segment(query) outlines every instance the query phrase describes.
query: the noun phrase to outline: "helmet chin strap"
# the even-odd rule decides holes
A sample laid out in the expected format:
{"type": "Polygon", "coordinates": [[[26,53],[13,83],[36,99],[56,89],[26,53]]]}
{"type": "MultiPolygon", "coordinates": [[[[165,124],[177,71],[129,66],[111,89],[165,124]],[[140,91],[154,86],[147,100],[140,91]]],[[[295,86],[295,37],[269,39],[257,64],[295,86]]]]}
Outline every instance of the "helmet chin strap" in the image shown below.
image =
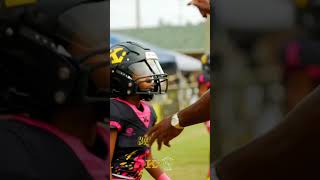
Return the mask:
{"type": "Polygon", "coordinates": [[[153,99],[154,95],[155,94],[140,94],[141,100],[150,101],[153,99]]]}
{"type": "Polygon", "coordinates": [[[149,90],[145,91],[141,90],[138,86],[138,89],[136,89],[140,92],[146,92],[144,93],[140,93],[139,95],[141,100],[150,101],[153,99],[154,95],[155,94],[149,93],[152,91],[149,90]]]}

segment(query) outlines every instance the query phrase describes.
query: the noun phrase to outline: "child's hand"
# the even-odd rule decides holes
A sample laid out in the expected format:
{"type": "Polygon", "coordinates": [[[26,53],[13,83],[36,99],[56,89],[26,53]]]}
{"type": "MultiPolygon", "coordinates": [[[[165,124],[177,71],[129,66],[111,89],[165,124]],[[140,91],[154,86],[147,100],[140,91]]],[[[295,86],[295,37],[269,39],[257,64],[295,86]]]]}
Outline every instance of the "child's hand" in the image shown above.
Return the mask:
{"type": "Polygon", "coordinates": [[[159,180],[171,180],[171,178],[170,177],[165,174],[167,173],[163,173],[156,179],[159,180]]]}

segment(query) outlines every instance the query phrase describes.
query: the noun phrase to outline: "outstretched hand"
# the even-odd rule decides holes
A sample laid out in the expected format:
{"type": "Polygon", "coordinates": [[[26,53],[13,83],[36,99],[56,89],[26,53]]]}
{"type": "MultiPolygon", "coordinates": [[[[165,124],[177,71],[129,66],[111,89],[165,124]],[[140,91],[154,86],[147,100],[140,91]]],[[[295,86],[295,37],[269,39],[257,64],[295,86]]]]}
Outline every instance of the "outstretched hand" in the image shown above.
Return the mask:
{"type": "Polygon", "coordinates": [[[170,146],[169,142],[174,138],[178,136],[182,131],[184,129],[178,129],[172,126],[171,123],[171,115],[170,117],[163,119],[163,120],[148,131],[147,135],[150,139],[149,143],[150,147],[154,142],[156,140],[157,140],[158,148],[158,150],[161,150],[162,144],[166,145],[166,146],[170,147],[170,146]]]}

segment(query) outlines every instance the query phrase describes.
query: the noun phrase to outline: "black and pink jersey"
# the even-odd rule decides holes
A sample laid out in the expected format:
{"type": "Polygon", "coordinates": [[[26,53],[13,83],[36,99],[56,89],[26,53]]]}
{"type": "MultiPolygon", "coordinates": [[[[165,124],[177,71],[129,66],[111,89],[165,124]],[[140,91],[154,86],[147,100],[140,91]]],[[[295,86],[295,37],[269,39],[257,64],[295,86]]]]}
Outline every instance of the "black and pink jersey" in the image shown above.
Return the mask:
{"type": "Polygon", "coordinates": [[[111,165],[112,171],[113,176],[120,178],[127,179],[134,179],[138,180],[141,179],[143,169],[145,165],[146,157],[150,151],[148,144],[148,140],[145,136],[146,132],[155,124],[156,120],[156,114],[151,106],[141,100],[141,105],[143,108],[141,111],[135,106],[124,100],[117,98],[111,100],[110,113],[110,129],[116,129],[118,132],[118,134],[113,157],[111,165]]]}
{"type": "Polygon", "coordinates": [[[90,148],[84,145],[80,139],[65,132],[47,123],[37,120],[35,120],[23,115],[0,115],[0,140],[1,144],[0,153],[0,179],[49,180],[106,180],[110,177],[108,169],[109,165],[109,135],[106,128],[102,124],[98,123],[96,132],[97,136],[95,144],[90,148]]]}

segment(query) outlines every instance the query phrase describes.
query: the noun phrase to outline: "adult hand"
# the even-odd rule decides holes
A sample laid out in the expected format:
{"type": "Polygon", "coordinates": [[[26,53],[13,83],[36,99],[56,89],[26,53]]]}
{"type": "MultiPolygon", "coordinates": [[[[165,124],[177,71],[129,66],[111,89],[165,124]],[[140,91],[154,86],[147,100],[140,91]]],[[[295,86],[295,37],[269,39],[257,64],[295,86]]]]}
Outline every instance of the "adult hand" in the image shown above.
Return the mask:
{"type": "Polygon", "coordinates": [[[210,14],[210,1],[208,0],[192,0],[192,1],[188,3],[188,5],[192,5],[196,6],[199,10],[203,17],[207,17],[208,14],[210,14]]]}
{"type": "Polygon", "coordinates": [[[169,147],[170,147],[170,143],[169,145],[170,140],[171,140],[176,137],[181,133],[183,129],[178,129],[172,126],[171,123],[171,118],[172,116],[169,117],[164,119],[163,120],[148,131],[147,136],[150,138],[149,143],[150,146],[155,142],[153,141],[157,140],[158,148],[158,150],[161,150],[162,144],[162,143],[169,147]]]}

